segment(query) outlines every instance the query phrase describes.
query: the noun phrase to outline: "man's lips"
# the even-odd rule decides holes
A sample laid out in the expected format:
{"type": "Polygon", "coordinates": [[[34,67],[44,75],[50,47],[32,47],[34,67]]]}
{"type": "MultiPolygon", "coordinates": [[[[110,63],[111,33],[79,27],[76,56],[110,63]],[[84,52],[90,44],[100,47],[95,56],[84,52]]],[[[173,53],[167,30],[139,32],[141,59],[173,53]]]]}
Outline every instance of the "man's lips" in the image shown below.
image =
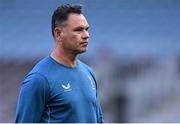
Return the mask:
{"type": "Polygon", "coordinates": [[[84,45],[88,45],[88,42],[84,41],[86,42],[81,42],[80,44],[84,45]]]}

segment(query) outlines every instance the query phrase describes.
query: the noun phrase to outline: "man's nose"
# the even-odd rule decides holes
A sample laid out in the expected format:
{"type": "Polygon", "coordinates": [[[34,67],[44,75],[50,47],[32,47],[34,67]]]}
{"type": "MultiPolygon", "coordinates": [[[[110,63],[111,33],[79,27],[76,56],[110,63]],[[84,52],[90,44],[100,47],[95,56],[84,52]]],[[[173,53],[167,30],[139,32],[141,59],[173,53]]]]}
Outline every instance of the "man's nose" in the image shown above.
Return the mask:
{"type": "Polygon", "coordinates": [[[88,39],[89,37],[89,32],[88,31],[84,31],[82,37],[84,39],[88,39]]]}

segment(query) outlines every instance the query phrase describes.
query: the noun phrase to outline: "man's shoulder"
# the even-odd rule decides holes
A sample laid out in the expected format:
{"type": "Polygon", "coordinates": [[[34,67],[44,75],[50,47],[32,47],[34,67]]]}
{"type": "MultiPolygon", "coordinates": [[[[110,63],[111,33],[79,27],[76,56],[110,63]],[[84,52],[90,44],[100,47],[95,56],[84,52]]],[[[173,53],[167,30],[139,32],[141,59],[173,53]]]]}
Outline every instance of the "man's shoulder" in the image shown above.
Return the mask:
{"type": "Polygon", "coordinates": [[[78,62],[79,66],[83,67],[89,70],[93,70],[92,69],[89,65],[82,61],[78,59],[78,62]]]}
{"type": "Polygon", "coordinates": [[[42,59],[38,62],[36,63],[32,69],[28,74],[29,75],[35,73],[41,74],[42,75],[46,75],[47,72],[49,72],[49,70],[52,65],[51,60],[50,62],[50,57],[48,56],[42,59]]]}
{"type": "Polygon", "coordinates": [[[89,65],[85,63],[80,60],[78,60],[79,66],[85,69],[93,75],[94,75],[94,71],[93,70],[89,65]]]}
{"type": "Polygon", "coordinates": [[[47,79],[47,78],[49,74],[48,74],[50,71],[51,63],[48,56],[46,57],[45,57],[37,62],[31,70],[25,75],[23,83],[31,81],[32,82],[43,82],[45,81],[46,83],[47,79]]]}

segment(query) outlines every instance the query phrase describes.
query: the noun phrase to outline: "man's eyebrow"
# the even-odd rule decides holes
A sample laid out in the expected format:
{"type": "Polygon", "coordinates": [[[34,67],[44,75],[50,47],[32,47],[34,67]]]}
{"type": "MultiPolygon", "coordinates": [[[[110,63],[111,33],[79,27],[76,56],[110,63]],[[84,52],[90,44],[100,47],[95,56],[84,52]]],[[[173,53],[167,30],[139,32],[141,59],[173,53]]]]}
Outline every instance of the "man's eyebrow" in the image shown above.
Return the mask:
{"type": "Polygon", "coordinates": [[[82,26],[78,26],[76,27],[72,30],[76,30],[74,31],[79,30],[84,30],[82,29],[88,30],[89,28],[89,26],[84,26],[86,27],[82,26]]]}

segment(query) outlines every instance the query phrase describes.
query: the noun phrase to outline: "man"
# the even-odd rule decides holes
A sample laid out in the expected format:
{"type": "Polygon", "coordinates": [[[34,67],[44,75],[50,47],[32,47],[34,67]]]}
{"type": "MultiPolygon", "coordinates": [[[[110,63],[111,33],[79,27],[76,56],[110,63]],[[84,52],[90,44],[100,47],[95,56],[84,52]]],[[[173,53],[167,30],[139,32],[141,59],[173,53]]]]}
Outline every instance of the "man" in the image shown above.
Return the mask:
{"type": "Polygon", "coordinates": [[[51,54],[39,62],[35,66],[27,76],[22,84],[20,92],[16,115],[16,122],[20,123],[24,122],[37,123],[41,122],[48,123],[52,122],[57,123],[69,122],[70,123],[76,122],[95,123],[99,123],[103,122],[101,109],[97,95],[97,87],[96,80],[94,74],[90,68],[84,63],[77,59],[78,54],[85,52],[87,50],[89,34],[88,31],[89,26],[87,21],[82,12],[82,6],[77,4],[66,4],[57,8],[54,13],[52,17],[52,32],[55,42],[55,47],[51,54]]]}

